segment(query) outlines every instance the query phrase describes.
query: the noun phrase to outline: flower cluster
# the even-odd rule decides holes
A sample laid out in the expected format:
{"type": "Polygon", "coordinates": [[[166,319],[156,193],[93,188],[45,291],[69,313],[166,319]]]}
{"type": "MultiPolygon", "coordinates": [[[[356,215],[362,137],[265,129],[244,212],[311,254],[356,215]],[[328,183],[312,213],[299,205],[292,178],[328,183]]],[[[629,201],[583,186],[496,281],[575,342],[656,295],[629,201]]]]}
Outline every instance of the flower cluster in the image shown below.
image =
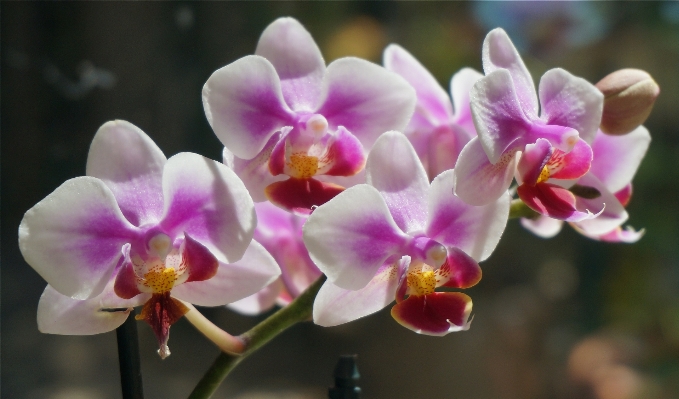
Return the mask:
{"type": "Polygon", "coordinates": [[[521,219],[524,226],[543,238],[556,235],[565,220],[585,236],[604,241],[635,242],[643,233],[621,227],[628,217],[625,207],[631,196],[631,181],[651,140],[643,125],[658,94],[657,84],[643,71],[622,70],[605,78],[596,86],[557,67],[543,74],[536,93],[533,79],[506,33],[501,28],[489,32],[482,46],[483,74],[467,67],[452,76],[450,97],[414,56],[395,44],[385,48],[384,67],[356,58],[340,58],[327,66],[310,34],[293,18],[280,18],[265,29],[254,52],[212,73],[202,90],[206,117],[224,147],[223,164],[188,152],[167,159],[146,134],[126,121],[107,122],[95,134],[88,157],[86,175],[67,181],[26,213],[18,232],[22,256],[48,283],[37,310],[40,331],[61,334],[92,334],[111,330],[122,324],[132,307],[144,305],[138,318],[149,323],[158,339],[161,357],[168,356],[169,327],[192,309],[189,303],[205,306],[226,305],[245,314],[257,314],[277,304],[285,306],[325,273],[328,278],[316,297],[312,314],[317,325],[335,326],[376,312],[396,301],[390,312],[400,324],[419,333],[441,335],[470,328],[471,298],[457,290],[478,284],[482,273],[478,263],[488,258],[500,240],[510,215],[510,204],[524,204],[537,216],[521,219]]]}

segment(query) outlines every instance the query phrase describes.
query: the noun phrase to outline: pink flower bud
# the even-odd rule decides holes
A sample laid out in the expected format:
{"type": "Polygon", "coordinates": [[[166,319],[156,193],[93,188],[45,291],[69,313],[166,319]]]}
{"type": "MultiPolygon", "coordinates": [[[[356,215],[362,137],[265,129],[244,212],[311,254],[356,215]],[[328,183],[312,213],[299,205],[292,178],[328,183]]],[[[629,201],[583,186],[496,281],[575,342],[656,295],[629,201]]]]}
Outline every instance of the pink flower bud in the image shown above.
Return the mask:
{"type": "Polygon", "coordinates": [[[649,115],[660,90],[658,85],[647,72],[636,69],[622,69],[609,74],[595,85],[605,95],[603,114],[600,128],[603,132],[613,135],[622,135],[630,132],[643,123],[649,115]]]}

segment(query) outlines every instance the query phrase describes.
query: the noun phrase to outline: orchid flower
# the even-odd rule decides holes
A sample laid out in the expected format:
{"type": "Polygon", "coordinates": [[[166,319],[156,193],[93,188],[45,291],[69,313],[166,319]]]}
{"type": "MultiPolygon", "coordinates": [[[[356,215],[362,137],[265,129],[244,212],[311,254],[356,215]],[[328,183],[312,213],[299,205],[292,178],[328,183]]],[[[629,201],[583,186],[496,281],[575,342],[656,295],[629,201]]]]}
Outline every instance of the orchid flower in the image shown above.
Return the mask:
{"type": "Polygon", "coordinates": [[[49,284],[39,304],[38,323],[41,330],[48,333],[89,334],[107,331],[117,327],[125,320],[130,307],[145,304],[138,319],[147,321],[159,341],[159,354],[163,359],[170,354],[167,345],[170,326],[189,310],[181,301],[208,306],[223,305],[253,294],[281,274],[273,260],[259,244],[251,243],[256,220],[253,203],[244,185],[230,169],[219,163],[191,153],[179,153],[168,160],[150,138],[135,126],[123,120],[105,123],[95,135],[89,151],[85,176],[68,180],[26,213],[19,228],[19,245],[24,258],[49,284]]]}
{"type": "Polygon", "coordinates": [[[351,57],[338,59],[326,67],[319,49],[311,36],[298,21],[291,18],[280,18],[267,27],[260,38],[254,55],[244,57],[214,72],[203,87],[203,102],[207,118],[219,140],[225,145],[227,162],[243,180],[256,202],[269,200],[281,208],[308,215],[313,206],[321,205],[354,182],[346,177],[359,175],[365,165],[365,155],[379,135],[387,130],[404,128],[412,114],[416,99],[413,88],[398,75],[367,61],[351,57]]]}
{"type": "Polygon", "coordinates": [[[445,170],[453,169],[462,149],[476,134],[469,103],[469,93],[473,84],[483,76],[474,69],[465,68],[453,75],[450,85],[451,98],[441,87],[433,76],[406,50],[395,44],[391,44],[384,51],[384,64],[385,68],[398,74],[404,78],[416,89],[417,103],[414,114],[404,132],[413,145],[429,175],[430,180],[445,170]]]}
{"type": "Polygon", "coordinates": [[[555,184],[543,183],[548,179],[575,179],[585,175],[591,164],[591,144],[601,119],[604,96],[593,85],[558,68],[547,71],[542,77],[539,87],[539,104],[531,76],[506,33],[498,28],[488,33],[483,46],[483,65],[486,76],[480,79],[471,90],[471,108],[478,136],[470,141],[462,151],[455,169],[456,182],[455,193],[469,204],[482,205],[495,200],[507,190],[514,176],[519,152],[524,152],[518,170],[522,178],[518,193],[522,200],[542,214],[563,220],[576,221],[594,217],[591,212],[581,212],[574,208],[575,197],[567,189],[555,184]],[[538,117],[538,106],[542,109],[538,117]]]}
{"type": "Polygon", "coordinates": [[[322,275],[309,256],[302,238],[302,227],[307,218],[290,213],[267,202],[255,203],[258,223],[253,237],[271,254],[278,264],[282,272],[279,278],[257,293],[226,306],[241,313],[252,315],[262,313],[277,304],[284,306],[290,303],[292,299],[296,298],[322,275]]]}
{"type": "MultiPolygon", "coordinates": [[[[588,198],[580,196],[576,198],[576,208],[585,209],[602,210],[600,215],[594,218],[571,223],[574,228],[586,236],[600,241],[633,243],[639,240],[644,233],[630,228],[623,229],[621,225],[629,218],[625,208],[631,198],[632,190],[631,182],[649,146],[651,138],[646,128],[640,126],[628,134],[621,136],[613,136],[605,134],[599,130],[592,144],[593,158],[590,170],[576,182],[576,187],[582,187],[597,194],[588,198]]],[[[564,222],[543,215],[534,220],[522,219],[522,225],[540,237],[548,238],[558,234],[564,222]]]]}
{"type": "Polygon", "coordinates": [[[468,205],[452,194],[453,170],[443,172],[430,183],[415,150],[403,134],[396,132],[387,132],[378,139],[368,157],[366,169],[367,183],[351,187],[314,211],[304,226],[304,239],[312,260],[328,278],[316,297],[313,312],[315,324],[331,326],[351,321],[378,311],[396,300],[391,313],[400,324],[419,333],[436,335],[468,329],[472,302],[468,296],[459,292],[435,292],[438,287],[468,288],[481,279],[481,270],[477,262],[486,259],[495,248],[506,225],[509,209],[510,198],[507,193],[489,205],[476,207],[468,205]]]}

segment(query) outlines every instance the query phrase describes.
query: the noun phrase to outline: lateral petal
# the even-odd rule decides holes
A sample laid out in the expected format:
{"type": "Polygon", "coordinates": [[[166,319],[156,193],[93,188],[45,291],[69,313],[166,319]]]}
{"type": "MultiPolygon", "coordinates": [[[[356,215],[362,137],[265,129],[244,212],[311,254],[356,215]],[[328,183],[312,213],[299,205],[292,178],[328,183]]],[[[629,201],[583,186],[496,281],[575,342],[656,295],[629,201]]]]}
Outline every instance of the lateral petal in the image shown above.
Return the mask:
{"type": "Polygon", "coordinates": [[[560,68],[548,70],[542,77],[539,86],[539,94],[541,106],[541,118],[551,125],[557,125],[569,127],[578,131],[580,138],[591,144],[602,118],[604,96],[595,86],[583,79],[575,76],[560,68]]]}
{"type": "Polygon", "coordinates": [[[370,149],[379,135],[390,130],[402,131],[412,116],[417,99],[414,89],[402,77],[379,66],[358,58],[349,57],[336,60],[328,66],[324,82],[324,89],[320,108],[315,112],[324,116],[333,130],[340,126],[344,127],[360,140],[366,150],[370,149]]]}
{"type": "Polygon", "coordinates": [[[305,224],[303,230],[304,241],[312,260],[331,282],[344,289],[357,290],[366,286],[386,260],[395,255],[400,256],[402,249],[409,239],[398,227],[394,221],[384,200],[376,189],[366,184],[361,184],[348,189],[314,211],[305,224]]]}
{"type": "Polygon", "coordinates": [[[214,72],[204,85],[202,93],[204,110],[209,123],[220,141],[239,158],[248,159],[255,157],[263,148],[271,136],[283,127],[293,124],[294,115],[283,98],[280,80],[273,65],[263,57],[252,55],[242,58],[214,72]]]}
{"type": "Polygon", "coordinates": [[[428,200],[428,213],[429,217],[426,229],[427,236],[448,247],[458,248],[468,254],[478,262],[487,259],[496,247],[505,229],[509,214],[510,196],[506,190],[498,199],[485,206],[473,206],[467,204],[459,198],[451,194],[453,189],[454,171],[450,169],[436,177],[432,183],[428,200]]]}
{"type": "Polygon", "coordinates": [[[139,235],[138,229],[126,220],[117,204],[112,192],[102,181],[93,177],[84,176],[68,180],[48,196],[26,212],[19,228],[19,246],[24,259],[32,267],[59,293],[78,299],[92,298],[102,292],[120,258],[123,245],[136,239],[139,235]]]}
{"type": "Polygon", "coordinates": [[[245,186],[232,170],[223,164],[192,153],[181,153],[170,158],[165,166],[163,176],[163,188],[165,205],[164,216],[159,226],[171,235],[178,236],[183,233],[188,234],[207,248],[220,262],[233,263],[242,257],[252,238],[256,221],[253,202],[245,186]]]}

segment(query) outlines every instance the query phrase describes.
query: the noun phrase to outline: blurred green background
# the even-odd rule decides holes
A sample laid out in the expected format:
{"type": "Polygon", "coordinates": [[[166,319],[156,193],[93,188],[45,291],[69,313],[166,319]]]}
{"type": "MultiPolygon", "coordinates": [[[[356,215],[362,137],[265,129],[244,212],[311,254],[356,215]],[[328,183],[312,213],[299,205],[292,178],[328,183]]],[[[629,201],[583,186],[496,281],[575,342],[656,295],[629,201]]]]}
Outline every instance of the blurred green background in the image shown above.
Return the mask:
{"type": "MultiPolygon", "coordinates": [[[[472,330],[439,338],[420,336],[397,325],[386,311],[344,326],[326,329],[308,323],[292,328],[242,364],[224,383],[215,398],[323,398],[332,382],[332,371],[339,354],[358,353],[364,398],[462,398],[466,399],[593,398],[679,398],[679,2],[529,2],[470,3],[416,2],[161,2],[3,2],[1,7],[2,251],[2,387],[2,398],[55,399],[120,399],[115,333],[84,337],[40,335],[35,322],[37,303],[46,283],[24,262],[18,250],[16,232],[23,213],[67,179],[84,174],[88,145],[98,127],[108,120],[125,119],[145,130],[168,156],[187,150],[219,160],[222,148],[206,121],[201,104],[201,87],[214,70],[252,52],[263,28],[279,16],[294,16],[312,33],[327,60],[354,54],[379,63],[384,46],[395,41],[413,53],[447,89],[450,76],[465,65],[480,69],[481,45],[486,32],[495,27],[504,27],[518,46],[535,81],[549,68],[562,67],[594,83],[616,69],[630,67],[646,69],[661,86],[661,94],[647,124],[654,141],[635,179],[635,193],[629,208],[631,225],[647,230],[640,243],[632,245],[598,243],[587,239],[567,228],[553,240],[538,239],[511,220],[498,249],[483,265],[484,279],[468,292],[475,302],[472,330]]],[[[185,398],[216,356],[218,351],[183,320],[172,327],[172,356],[162,362],[155,353],[156,343],[148,326],[139,324],[144,385],[147,398],[185,398]]],[[[205,310],[206,315],[231,333],[241,333],[263,318],[244,317],[222,308],[205,310]]]]}

